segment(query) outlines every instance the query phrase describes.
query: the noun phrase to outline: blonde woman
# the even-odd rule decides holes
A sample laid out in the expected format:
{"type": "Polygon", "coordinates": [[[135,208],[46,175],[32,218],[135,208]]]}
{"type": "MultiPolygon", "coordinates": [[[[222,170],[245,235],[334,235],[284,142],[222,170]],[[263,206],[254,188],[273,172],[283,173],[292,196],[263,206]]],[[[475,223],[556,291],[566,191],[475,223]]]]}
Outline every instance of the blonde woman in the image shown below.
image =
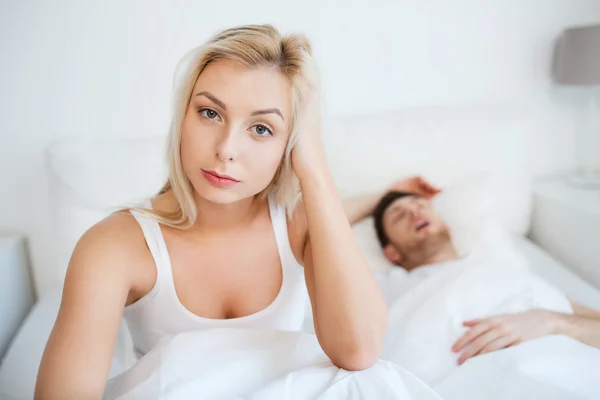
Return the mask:
{"type": "Polygon", "coordinates": [[[379,355],[387,325],[386,305],[355,240],[327,167],[320,138],[320,120],[317,83],[309,42],[301,35],[282,36],[272,26],[241,26],[222,32],[193,52],[175,93],[175,103],[168,148],[169,178],[163,189],[142,207],[113,214],[93,227],[79,240],[68,268],[61,307],[41,363],[36,390],[36,399],[100,398],[106,384],[121,316],[126,318],[139,357],[150,351],[163,336],[194,330],[229,327],[248,327],[298,331],[304,318],[303,305],[308,290],[316,334],[321,347],[337,366],[353,371],[373,366],[379,355]],[[300,188],[302,199],[295,205],[300,188]]]}

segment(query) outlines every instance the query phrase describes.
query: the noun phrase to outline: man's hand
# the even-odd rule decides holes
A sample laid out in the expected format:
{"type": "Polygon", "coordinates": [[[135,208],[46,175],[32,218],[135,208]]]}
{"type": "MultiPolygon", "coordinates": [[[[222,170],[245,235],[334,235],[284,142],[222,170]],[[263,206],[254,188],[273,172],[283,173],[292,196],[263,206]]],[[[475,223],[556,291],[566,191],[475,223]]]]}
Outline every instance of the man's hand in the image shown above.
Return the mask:
{"type": "Polygon", "coordinates": [[[405,192],[413,193],[429,199],[433,198],[436,195],[441,191],[440,189],[435,187],[428,182],[420,176],[413,177],[404,179],[398,181],[392,185],[391,190],[405,192]]]}
{"type": "Polygon", "coordinates": [[[379,192],[362,195],[350,198],[344,200],[344,208],[348,219],[351,224],[357,223],[372,214],[376,206],[383,196],[390,191],[397,191],[414,193],[428,199],[433,197],[441,191],[422,178],[417,176],[400,180],[396,182],[385,190],[379,192]]]}
{"type": "Polygon", "coordinates": [[[502,315],[489,318],[466,321],[462,324],[470,329],[452,346],[452,351],[457,353],[462,352],[457,361],[459,365],[471,357],[501,349],[546,335],[555,333],[558,318],[555,312],[537,309],[515,314],[502,315]]]}

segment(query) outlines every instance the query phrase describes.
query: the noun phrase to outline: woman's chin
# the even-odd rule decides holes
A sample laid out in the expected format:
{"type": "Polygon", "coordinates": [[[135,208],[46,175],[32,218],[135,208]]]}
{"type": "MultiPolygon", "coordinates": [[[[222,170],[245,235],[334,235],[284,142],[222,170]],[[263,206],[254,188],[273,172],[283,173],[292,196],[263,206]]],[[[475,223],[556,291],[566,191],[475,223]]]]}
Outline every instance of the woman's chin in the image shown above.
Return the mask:
{"type": "Polygon", "coordinates": [[[201,198],[207,201],[212,203],[225,205],[234,203],[242,200],[247,197],[240,194],[235,191],[225,189],[215,188],[201,188],[204,190],[198,190],[197,195],[201,198]]]}
{"type": "Polygon", "coordinates": [[[204,181],[191,183],[197,196],[202,199],[212,203],[225,205],[235,203],[243,200],[252,198],[263,191],[266,187],[249,188],[248,186],[241,182],[229,187],[220,187],[204,181]]]}
{"type": "Polygon", "coordinates": [[[261,191],[255,192],[256,191],[240,190],[241,188],[238,183],[237,187],[227,187],[223,188],[214,186],[209,184],[202,184],[193,186],[199,198],[201,198],[212,203],[225,205],[235,203],[253,197],[261,191]]]}

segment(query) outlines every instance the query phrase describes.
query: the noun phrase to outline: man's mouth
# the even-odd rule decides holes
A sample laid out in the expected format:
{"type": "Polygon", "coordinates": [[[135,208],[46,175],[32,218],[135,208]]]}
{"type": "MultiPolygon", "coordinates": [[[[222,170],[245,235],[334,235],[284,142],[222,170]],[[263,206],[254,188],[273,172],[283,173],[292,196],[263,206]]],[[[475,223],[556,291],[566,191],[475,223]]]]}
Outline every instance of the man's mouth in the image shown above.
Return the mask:
{"type": "Polygon", "coordinates": [[[419,232],[429,226],[429,222],[425,220],[419,220],[415,225],[415,229],[418,233],[419,232]]]}

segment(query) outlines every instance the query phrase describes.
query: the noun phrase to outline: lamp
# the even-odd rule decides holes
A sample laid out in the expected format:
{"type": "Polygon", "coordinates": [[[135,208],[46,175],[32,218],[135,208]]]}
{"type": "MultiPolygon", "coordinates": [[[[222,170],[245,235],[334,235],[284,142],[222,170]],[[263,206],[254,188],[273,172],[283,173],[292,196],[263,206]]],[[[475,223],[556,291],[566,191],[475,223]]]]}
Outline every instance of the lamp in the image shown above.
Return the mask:
{"type": "Polygon", "coordinates": [[[599,168],[600,152],[600,126],[598,116],[600,112],[600,61],[600,25],[575,27],[565,30],[556,42],[553,67],[553,79],[557,84],[590,86],[594,89],[591,93],[589,107],[589,124],[585,129],[584,140],[579,142],[581,148],[585,153],[583,157],[583,171],[570,177],[570,183],[582,187],[600,187],[600,172],[599,168]]]}

